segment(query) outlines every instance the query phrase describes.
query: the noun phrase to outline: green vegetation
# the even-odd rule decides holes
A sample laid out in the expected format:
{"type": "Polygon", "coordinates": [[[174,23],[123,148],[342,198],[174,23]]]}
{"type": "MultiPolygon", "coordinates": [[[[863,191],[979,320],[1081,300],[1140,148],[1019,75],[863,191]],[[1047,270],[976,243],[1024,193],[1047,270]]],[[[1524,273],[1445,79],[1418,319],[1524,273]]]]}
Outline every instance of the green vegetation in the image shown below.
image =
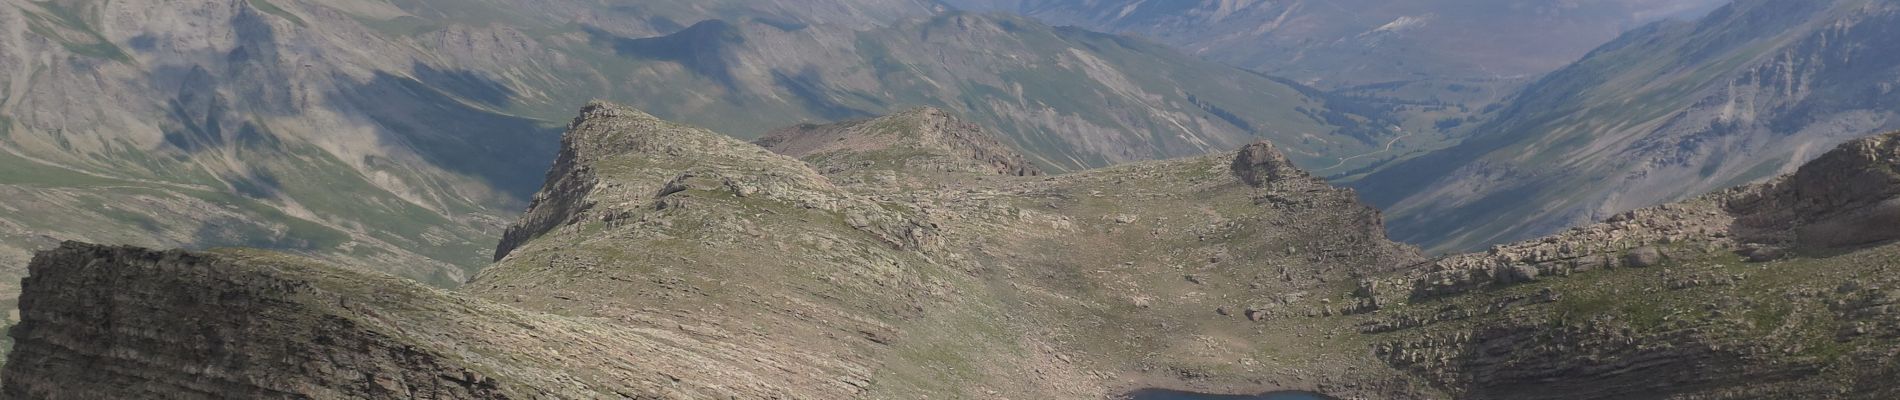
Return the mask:
{"type": "Polygon", "coordinates": [[[394,38],[412,37],[442,29],[444,25],[417,17],[405,15],[389,19],[379,19],[357,16],[351,16],[358,22],[386,36],[394,38]]]}
{"type": "Polygon", "coordinates": [[[308,26],[303,20],[292,13],[266,0],[247,0],[250,5],[265,13],[283,18],[299,26],[308,26]]]}
{"type": "Polygon", "coordinates": [[[27,18],[29,31],[54,41],[70,51],[79,55],[128,63],[135,63],[131,56],[115,44],[108,40],[88,23],[86,18],[80,15],[77,10],[62,5],[58,2],[36,2],[45,14],[23,9],[27,18]]]}
{"type": "Polygon", "coordinates": [[[124,181],[101,177],[58,166],[48,165],[20,157],[8,150],[0,149],[0,184],[52,187],[91,187],[128,184],[124,181]]]}

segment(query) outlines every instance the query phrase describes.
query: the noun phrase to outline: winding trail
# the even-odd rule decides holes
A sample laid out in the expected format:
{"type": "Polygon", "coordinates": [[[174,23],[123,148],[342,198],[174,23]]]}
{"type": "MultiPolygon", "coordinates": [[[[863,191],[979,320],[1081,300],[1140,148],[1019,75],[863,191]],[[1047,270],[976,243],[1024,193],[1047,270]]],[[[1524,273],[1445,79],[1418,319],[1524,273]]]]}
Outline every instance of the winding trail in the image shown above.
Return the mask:
{"type": "Polygon", "coordinates": [[[1353,156],[1340,159],[1335,165],[1322,169],[1322,171],[1338,168],[1353,160],[1392,151],[1396,143],[1413,135],[1413,133],[1405,130],[1402,135],[1392,139],[1387,142],[1382,150],[1375,151],[1353,156]]]}

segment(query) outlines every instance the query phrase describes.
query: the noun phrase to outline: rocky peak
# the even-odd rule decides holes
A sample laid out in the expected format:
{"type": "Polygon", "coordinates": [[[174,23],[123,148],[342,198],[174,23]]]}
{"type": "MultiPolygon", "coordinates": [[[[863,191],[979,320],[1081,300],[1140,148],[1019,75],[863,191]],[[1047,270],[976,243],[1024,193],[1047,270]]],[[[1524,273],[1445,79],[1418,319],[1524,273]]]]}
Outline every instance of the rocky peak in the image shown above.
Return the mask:
{"type": "Polygon", "coordinates": [[[774,131],[755,143],[774,152],[808,161],[822,173],[842,182],[908,180],[914,183],[937,183],[943,180],[987,176],[1039,176],[1045,173],[1013,148],[979,126],[962,120],[945,110],[925,107],[876,118],[825,125],[802,125],[774,131]]]}
{"type": "MultiPolygon", "coordinates": [[[[668,122],[633,108],[611,103],[596,101],[585,106],[564,135],[562,149],[549,172],[544,186],[535,196],[525,215],[505,232],[495,254],[498,261],[519,246],[556,228],[581,221],[596,204],[592,197],[602,189],[616,193],[605,197],[637,197],[620,193],[635,192],[648,197],[663,190],[663,181],[602,183],[601,169],[628,170],[651,164],[695,165],[707,168],[696,173],[705,176],[731,175],[716,170],[721,168],[754,171],[774,171],[783,184],[773,187],[824,185],[822,178],[811,174],[795,161],[776,156],[736,139],[699,128],[668,122]]],[[[750,182],[740,186],[753,186],[761,182],[750,182]]]]}
{"type": "Polygon", "coordinates": [[[1232,170],[1235,175],[1251,186],[1262,187],[1271,182],[1289,178],[1306,177],[1310,175],[1295,166],[1275,145],[1267,141],[1259,141],[1245,146],[1239,150],[1232,165],[1232,170]]]}
{"type": "Polygon", "coordinates": [[[1900,239],[1900,131],[1848,142],[1805,165],[1792,175],[1764,184],[1738,190],[1728,206],[1737,216],[1737,232],[1746,241],[1756,244],[1818,250],[1857,246],[1900,239]]]}
{"type": "Polygon", "coordinates": [[[1900,193],[1900,131],[1846,143],[1799,169],[1787,183],[1794,196],[1802,202],[1798,206],[1811,213],[1820,214],[1835,213],[1890,200],[1900,193]]]}

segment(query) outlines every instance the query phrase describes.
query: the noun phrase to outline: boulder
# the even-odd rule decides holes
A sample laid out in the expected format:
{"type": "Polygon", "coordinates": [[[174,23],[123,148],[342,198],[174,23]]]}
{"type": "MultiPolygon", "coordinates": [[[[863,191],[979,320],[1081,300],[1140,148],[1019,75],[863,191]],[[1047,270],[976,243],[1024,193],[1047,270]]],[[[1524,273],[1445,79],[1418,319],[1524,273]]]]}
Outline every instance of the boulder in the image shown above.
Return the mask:
{"type": "Polygon", "coordinates": [[[1301,176],[1306,174],[1300,170],[1282,153],[1271,142],[1261,141],[1243,147],[1238,153],[1231,167],[1234,174],[1244,182],[1255,187],[1262,187],[1271,182],[1287,178],[1301,176]]]}
{"type": "Polygon", "coordinates": [[[1664,253],[1659,249],[1653,246],[1646,246],[1631,250],[1625,257],[1625,265],[1630,267],[1641,268],[1660,265],[1666,261],[1664,253]]]}

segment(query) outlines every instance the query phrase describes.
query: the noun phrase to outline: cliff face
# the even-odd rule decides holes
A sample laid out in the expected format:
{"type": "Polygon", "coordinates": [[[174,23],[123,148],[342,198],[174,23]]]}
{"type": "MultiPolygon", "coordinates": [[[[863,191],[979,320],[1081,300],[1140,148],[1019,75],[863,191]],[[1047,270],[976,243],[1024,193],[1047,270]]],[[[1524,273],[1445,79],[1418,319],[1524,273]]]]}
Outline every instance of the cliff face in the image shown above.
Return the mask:
{"type": "Polygon", "coordinates": [[[1736,228],[1744,235],[1744,240],[1753,244],[1814,252],[1821,252],[1877,244],[1900,238],[1900,190],[1900,135],[1889,134],[1850,142],[1806,165],[1791,176],[1749,190],[1729,201],[1728,208],[1738,215],[1736,228]]]}
{"type": "Polygon", "coordinates": [[[399,310],[398,304],[378,304],[378,298],[333,290],[323,281],[303,279],[272,266],[231,256],[68,243],[40,254],[31,265],[21,304],[22,322],[11,330],[16,344],[6,367],[4,394],[14,399],[182,398],[508,398],[495,381],[462,361],[412,340],[376,318],[377,313],[399,310]]]}

